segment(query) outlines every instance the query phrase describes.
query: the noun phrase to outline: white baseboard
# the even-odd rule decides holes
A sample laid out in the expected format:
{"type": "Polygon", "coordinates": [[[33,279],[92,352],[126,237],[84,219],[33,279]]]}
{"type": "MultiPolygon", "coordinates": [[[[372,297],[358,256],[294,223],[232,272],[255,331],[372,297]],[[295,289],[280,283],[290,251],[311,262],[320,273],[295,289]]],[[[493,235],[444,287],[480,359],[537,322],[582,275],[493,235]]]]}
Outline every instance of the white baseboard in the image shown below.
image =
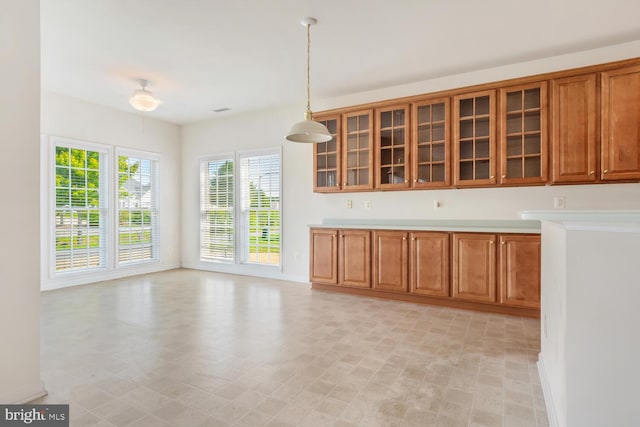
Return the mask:
{"type": "Polygon", "coordinates": [[[281,280],[309,284],[308,278],[294,275],[283,274],[279,268],[255,265],[224,263],[192,262],[187,262],[182,265],[183,268],[198,270],[247,276],[281,280]]]}
{"type": "Polygon", "coordinates": [[[557,417],[553,398],[552,398],[550,385],[544,365],[543,359],[541,353],[539,353],[537,365],[540,380],[541,384],[548,418],[548,422],[550,427],[560,427],[557,417]]]}
{"type": "Polygon", "coordinates": [[[44,382],[40,381],[35,384],[29,384],[14,390],[8,393],[0,394],[0,401],[4,404],[24,404],[44,396],[48,394],[45,389],[44,382]]]}

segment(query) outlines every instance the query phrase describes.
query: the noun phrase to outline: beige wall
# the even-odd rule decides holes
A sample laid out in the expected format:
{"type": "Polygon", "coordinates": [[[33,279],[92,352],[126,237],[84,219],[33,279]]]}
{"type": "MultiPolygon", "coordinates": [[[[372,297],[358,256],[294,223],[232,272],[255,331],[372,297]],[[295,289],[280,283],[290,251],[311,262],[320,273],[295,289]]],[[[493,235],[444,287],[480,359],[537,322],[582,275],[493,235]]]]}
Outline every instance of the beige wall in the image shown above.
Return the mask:
{"type": "Polygon", "coordinates": [[[40,322],[39,267],[40,263],[39,206],[39,136],[40,80],[39,0],[1,0],[0,5],[0,99],[0,141],[2,148],[0,159],[0,181],[5,183],[2,193],[2,208],[0,214],[0,401],[5,404],[23,402],[44,394],[44,386],[40,379],[40,322]]]}

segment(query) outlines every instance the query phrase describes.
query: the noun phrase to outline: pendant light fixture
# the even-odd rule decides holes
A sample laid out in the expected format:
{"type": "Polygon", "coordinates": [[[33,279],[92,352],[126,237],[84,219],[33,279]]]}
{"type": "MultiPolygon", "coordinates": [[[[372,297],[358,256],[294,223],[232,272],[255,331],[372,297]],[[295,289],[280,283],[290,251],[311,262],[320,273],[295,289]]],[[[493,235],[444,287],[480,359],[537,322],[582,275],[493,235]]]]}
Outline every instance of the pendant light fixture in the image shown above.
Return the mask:
{"type": "Polygon", "coordinates": [[[146,87],[149,81],[142,79],[137,80],[141,86],[141,88],[134,91],[133,95],[129,98],[129,102],[132,107],[139,111],[147,112],[154,111],[158,106],[161,102],[153,96],[152,92],[147,90],[146,87]]]}
{"type": "Polygon", "coordinates": [[[310,107],[310,26],[316,24],[317,20],[311,17],[302,19],[301,24],[306,27],[307,31],[307,109],[305,113],[305,120],[294,124],[285,138],[291,142],[312,143],[327,142],[333,137],[326,127],[320,123],[313,120],[313,114],[310,107]]]}

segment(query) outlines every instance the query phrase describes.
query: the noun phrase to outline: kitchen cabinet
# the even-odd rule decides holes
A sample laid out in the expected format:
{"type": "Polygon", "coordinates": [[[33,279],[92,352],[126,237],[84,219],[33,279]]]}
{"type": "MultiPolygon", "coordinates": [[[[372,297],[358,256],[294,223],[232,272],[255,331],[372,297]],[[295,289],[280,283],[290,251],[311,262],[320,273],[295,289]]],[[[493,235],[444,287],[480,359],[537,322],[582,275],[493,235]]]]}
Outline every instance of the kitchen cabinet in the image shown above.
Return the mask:
{"type": "Polygon", "coordinates": [[[597,130],[598,116],[596,94],[596,73],[568,77],[551,80],[551,95],[552,179],[553,183],[568,183],[593,182],[598,179],[597,166],[598,149],[597,130]]]}
{"type": "Polygon", "coordinates": [[[496,251],[495,247],[496,235],[481,233],[453,233],[453,255],[452,296],[457,299],[484,302],[496,302],[496,251]]]}
{"type": "Polygon", "coordinates": [[[547,116],[548,112],[547,97],[547,82],[537,82],[531,84],[509,87],[500,89],[500,177],[499,184],[518,184],[523,185],[547,182],[547,116]]]}
{"type": "Polygon", "coordinates": [[[314,144],[314,161],[313,165],[314,175],[314,192],[333,192],[340,191],[342,187],[341,178],[342,167],[341,162],[342,157],[341,154],[342,146],[341,141],[342,137],[341,132],[341,115],[332,115],[323,117],[321,116],[315,119],[320,123],[324,124],[332,135],[332,140],[314,144]]]}
{"type": "Polygon", "coordinates": [[[337,284],[338,276],[338,257],[337,255],[338,229],[312,229],[310,233],[310,281],[331,284],[337,284]]]}
{"type": "Polygon", "coordinates": [[[442,297],[449,297],[450,281],[450,256],[449,233],[443,232],[410,232],[409,270],[410,292],[413,294],[420,295],[442,297]]]}
{"type": "Polygon", "coordinates": [[[506,305],[539,309],[540,305],[541,261],[541,243],[539,235],[499,235],[499,285],[500,303],[506,305]]]}
{"type": "Polygon", "coordinates": [[[371,288],[371,242],[370,231],[366,230],[339,230],[338,257],[338,284],[352,287],[367,288],[371,288]]]}
{"type": "Polygon", "coordinates": [[[486,90],[462,95],[458,95],[453,98],[453,111],[454,185],[459,186],[483,186],[496,184],[496,127],[495,90],[486,90]]]}
{"type": "Polygon", "coordinates": [[[601,179],[606,181],[613,180],[635,180],[640,179],[640,65],[601,72],[601,148],[602,154],[601,179]]]}
{"type": "Polygon", "coordinates": [[[383,107],[376,109],[375,131],[375,154],[374,158],[376,166],[376,187],[382,189],[409,188],[410,170],[409,155],[410,151],[409,146],[410,129],[409,124],[410,108],[408,104],[383,107]]]}
{"type": "Polygon", "coordinates": [[[399,292],[408,292],[408,269],[409,265],[408,250],[408,233],[400,231],[373,231],[373,288],[381,290],[399,292]]]}
{"type": "Polygon", "coordinates": [[[449,97],[424,100],[412,104],[412,131],[411,140],[412,188],[430,188],[447,187],[451,185],[450,130],[450,106],[449,97]]]}
{"type": "Polygon", "coordinates": [[[373,142],[373,110],[372,109],[351,112],[343,114],[342,163],[342,188],[349,191],[362,190],[369,190],[373,189],[373,162],[373,155],[374,151],[373,142]]]}

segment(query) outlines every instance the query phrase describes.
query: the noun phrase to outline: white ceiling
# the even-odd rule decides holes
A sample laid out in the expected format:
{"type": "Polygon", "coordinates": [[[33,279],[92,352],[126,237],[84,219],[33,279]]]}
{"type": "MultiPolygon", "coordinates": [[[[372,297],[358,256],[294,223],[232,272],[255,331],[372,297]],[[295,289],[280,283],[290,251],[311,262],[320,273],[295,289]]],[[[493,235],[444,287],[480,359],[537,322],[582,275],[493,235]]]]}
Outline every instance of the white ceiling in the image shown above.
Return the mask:
{"type": "Polygon", "coordinates": [[[306,33],[298,21],[305,16],[316,16],[319,24],[311,28],[312,48],[312,99],[338,96],[457,73],[605,46],[640,39],[640,0],[482,0],[76,0],[41,0],[42,89],[127,111],[133,111],[127,101],[141,77],[149,80],[149,88],[164,103],[150,116],[181,124],[247,111],[286,106],[300,106],[302,115],[305,103],[306,33]],[[230,108],[231,112],[215,114],[212,110],[224,107],[230,108]]]}

